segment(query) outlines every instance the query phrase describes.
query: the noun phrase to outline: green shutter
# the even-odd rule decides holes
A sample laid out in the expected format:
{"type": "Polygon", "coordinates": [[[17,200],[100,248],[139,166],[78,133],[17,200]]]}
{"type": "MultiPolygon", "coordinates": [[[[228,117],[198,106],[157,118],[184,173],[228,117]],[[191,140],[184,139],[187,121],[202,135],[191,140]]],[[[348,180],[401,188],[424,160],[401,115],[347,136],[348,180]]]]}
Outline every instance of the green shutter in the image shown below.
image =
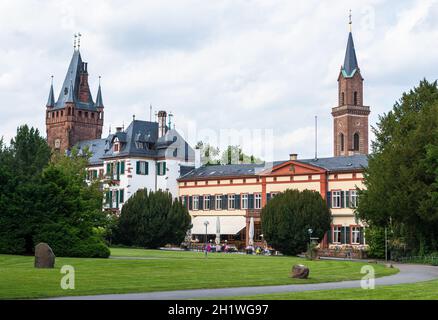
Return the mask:
{"type": "Polygon", "coordinates": [[[267,193],[266,196],[266,202],[269,202],[271,199],[271,193],[267,193]]]}
{"type": "Polygon", "coordinates": [[[112,208],[112,203],[113,205],[112,198],[112,192],[110,189],[109,194],[109,198],[110,208],[112,208]]]}
{"type": "Polygon", "coordinates": [[[215,210],[216,208],[216,204],[215,199],[216,201],[216,197],[215,195],[211,195],[210,198],[210,206],[211,210],[215,210]]]}
{"type": "Polygon", "coordinates": [[[327,232],[327,236],[328,244],[332,243],[332,225],[331,227],[327,232]]]}
{"type": "Polygon", "coordinates": [[[240,194],[236,194],[235,197],[235,209],[240,209],[241,207],[241,198],[240,194]]]}
{"type": "Polygon", "coordinates": [[[140,174],[140,161],[136,161],[136,174],[140,174]]]}
{"type": "Polygon", "coordinates": [[[149,168],[149,164],[146,160],[145,162],[145,175],[148,175],[149,168]]]}
{"type": "Polygon", "coordinates": [[[162,175],[166,175],[166,162],[163,162],[162,165],[162,171],[163,169],[162,174],[162,175]]]}
{"type": "Polygon", "coordinates": [[[120,207],[119,206],[119,190],[116,190],[116,208],[120,207]]]}
{"type": "Polygon", "coordinates": [[[198,204],[199,210],[203,210],[203,196],[199,196],[199,206],[198,204]]]}
{"type": "Polygon", "coordinates": [[[345,191],[345,207],[348,208],[350,207],[350,200],[349,195],[350,197],[350,193],[349,191],[345,191]]]}
{"type": "Polygon", "coordinates": [[[108,174],[112,173],[111,172],[110,173],[111,169],[110,163],[107,163],[106,170],[107,168],[106,173],[108,174]]]}
{"type": "Polygon", "coordinates": [[[120,164],[120,173],[123,175],[125,172],[125,161],[121,161],[120,164]]]}
{"type": "Polygon", "coordinates": [[[341,244],[345,244],[346,242],[345,243],[346,238],[345,231],[345,227],[341,226],[341,244]]]}
{"type": "Polygon", "coordinates": [[[119,193],[119,195],[120,203],[124,203],[124,189],[121,189],[119,193]]]}
{"type": "Polygon", "coordinates": [[[116,165],[116,172],[117,180],[119,180],[120,176],[120,162],[117,162],[116,165]]]}
{"type": "Polygon", "coordinates": [[[331,192],[329,192],[331,191],[327,192],[327,196],[326,201],[327,199],[327,204],[328,208],[331,208],[332,206],[331,192]]]}
{"type": "Polygon", "coordinates": [[[193,202],[192,204],[193,200],[193,197],[191,196],[189,196],[189,210],[193,210],[193,202]]]}
{"type": "Polygon", "coordinates": [[[345,230],[346,228],[346,242],[347,244],[351,244],[350,233],[350,227],[346,227],[345,230]]]}
{"type": "Polygon", "coordinates": [[[345,207],[344,194],[346,193],[343,191],[340,192],[341,196],[341,203],[340,207],[343,208],[345,207]]]}
{"type": "Polygon", "coordinates": [[[228,208],[228,195],[223,195],[222,198],[222,208],[225,210],[229,209],[228,208]]]}

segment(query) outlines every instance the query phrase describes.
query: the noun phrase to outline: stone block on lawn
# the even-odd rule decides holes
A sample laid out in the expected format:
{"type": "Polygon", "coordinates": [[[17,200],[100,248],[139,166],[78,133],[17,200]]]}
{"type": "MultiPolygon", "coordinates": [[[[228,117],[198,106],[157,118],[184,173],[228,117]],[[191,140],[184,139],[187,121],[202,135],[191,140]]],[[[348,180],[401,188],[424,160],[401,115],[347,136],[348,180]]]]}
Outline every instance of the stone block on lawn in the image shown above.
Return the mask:
{"type": "Polygon", "coordinates": [[[39,243],[35,248],[35,262],[34,264],[35,268],[54,268],[55,262],[55,256],[52,249],[51,248],[47,243],[39,243]]]}
{"type": "Polygon", "coordinates": [[[294,278],[303,279],[307,279],[310,271],[309,268],[303,265],[299,264],[300,265],[294,265],[292,269],[291,277],[294,278]]]}

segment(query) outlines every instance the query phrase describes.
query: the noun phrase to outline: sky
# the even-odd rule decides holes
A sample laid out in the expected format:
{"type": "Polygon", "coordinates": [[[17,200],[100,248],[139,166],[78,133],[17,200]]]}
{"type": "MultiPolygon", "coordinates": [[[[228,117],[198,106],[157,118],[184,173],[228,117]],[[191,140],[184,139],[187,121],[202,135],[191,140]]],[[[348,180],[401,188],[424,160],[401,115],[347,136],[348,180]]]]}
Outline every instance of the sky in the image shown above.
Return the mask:
{"type": "Polygon", "coordinates": [[[315,115],[318,119],[317,149],[319,157],[333,157],[333,121],[330,109],[337,105],[337,78],[344,58],[348,34],[348,14],[352,10],[352,29],[358,62],[364,81],[364,104],[371,107],[370,125],[374,127],[380,116],[389,111],[402,94],[416,85],[424,78],[433,81],[438,78],[438,4],[436,0],[390,1],[369,0],[353,1],[226,0],[96,1],[57,1],[1,0],[0,5],[0,134],[7,142],[13,137],[19,125],[26,124],[36,127],[45,135],[45,108],[50,86],[50,76],[54,75],[54,91],[57,98],[73,52],[73,34],[82,33],[80,50],[83,59],[88,65],[90,87],[95,100],[100,75],[105,109],[104,137],[117,126],[128,126],[134,114],[136,119],[149,120],[152,105],[152,120],[156,111],[165,110],[173,114],[172,124],[193,145],[200,140],[219,146],[239,143],[245,152],[267,160],[284,160],[292,153],[297,153],[299,158],[312,158],[315,153],[315,115]]]}

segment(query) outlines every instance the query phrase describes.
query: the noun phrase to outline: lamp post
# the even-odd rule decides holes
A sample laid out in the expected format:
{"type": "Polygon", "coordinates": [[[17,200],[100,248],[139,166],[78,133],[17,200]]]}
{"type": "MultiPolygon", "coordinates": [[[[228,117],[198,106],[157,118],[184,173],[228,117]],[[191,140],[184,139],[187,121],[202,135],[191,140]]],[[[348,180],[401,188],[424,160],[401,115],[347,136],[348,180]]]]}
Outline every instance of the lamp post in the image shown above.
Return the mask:
{"type": "Polygon", "coordinates": [[[210,222],[206,220],[204,223],[205,227],[205,256],[207,256],[207,234],[208,236],[207,230],[209,223],[210,222]]]}
{"type": "Polygon", "coordinates": [[[310,227],[308,230],[309,236],[309,248],[311,244],[311,240],[313,231],[310,227]]]}
{"type": "Polygon", "coordinates": [[[385,227],[385,262],[389,261],[388,260],[388,247],[387,232],[387,227],[385,227]]]}

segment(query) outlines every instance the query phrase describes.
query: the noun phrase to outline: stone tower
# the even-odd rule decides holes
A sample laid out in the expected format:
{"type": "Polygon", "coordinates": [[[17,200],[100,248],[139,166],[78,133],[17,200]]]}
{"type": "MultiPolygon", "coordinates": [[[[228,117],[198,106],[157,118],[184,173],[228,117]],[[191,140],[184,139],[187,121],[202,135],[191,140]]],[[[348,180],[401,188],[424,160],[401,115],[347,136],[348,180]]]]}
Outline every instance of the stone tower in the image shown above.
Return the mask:
{"type": "Polygon", "coordinates": [[[72,58],[57,101],[55,102],[52,82],[46,107],[46,123],[47,143],[54,149],[63,152],[70,149],[77,143],[83,140],[100,139],[101,137],[104,118],[104,108],[100,84],[97,95],[96,102],[93,101],[88,82],[88,67],[86,62],[83,63],[79,50],[75,48],[72,58]]]}
{"type": "Polygon", "coordinates": [[[334,122],[334,156],[343,156],[355,154],[368,154],[368,118],[370,111],[370,107],[363,104],[363,79],[357,61],[352,34],[350,30],[348,37],[347,47],[343,67],[342,65],[338,79],[338,106],[331,109],[334,122]]]}

